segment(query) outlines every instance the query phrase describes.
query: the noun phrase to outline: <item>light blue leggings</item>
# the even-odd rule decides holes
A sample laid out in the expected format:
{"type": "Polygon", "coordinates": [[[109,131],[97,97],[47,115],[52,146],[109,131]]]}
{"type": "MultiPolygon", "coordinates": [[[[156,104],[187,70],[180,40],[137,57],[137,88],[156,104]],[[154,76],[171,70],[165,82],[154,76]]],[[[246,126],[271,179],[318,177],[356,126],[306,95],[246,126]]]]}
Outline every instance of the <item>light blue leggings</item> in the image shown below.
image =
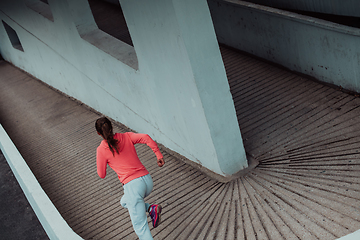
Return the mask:
{"type": "Polygon", "coordinates": [[[150,205],[144,202],[144,198],[150,194],[153,188],[153,182],[150,174],[137,178],[129,182],[123,186],[124,194],[120,201],[122,206],[128,209],[133,227],[135,232],[140,240],[152,240],[153,238],[151,234],[147,220],[147,216],[146,213],[150,205]]]}

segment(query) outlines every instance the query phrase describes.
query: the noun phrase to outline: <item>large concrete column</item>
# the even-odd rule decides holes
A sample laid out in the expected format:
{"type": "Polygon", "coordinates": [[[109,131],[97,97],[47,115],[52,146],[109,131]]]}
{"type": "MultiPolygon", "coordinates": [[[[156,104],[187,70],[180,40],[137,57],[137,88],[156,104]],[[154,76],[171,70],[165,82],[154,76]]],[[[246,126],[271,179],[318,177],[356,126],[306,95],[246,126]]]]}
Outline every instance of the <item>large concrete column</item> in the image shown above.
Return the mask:
{"type": "Polygon", "coordinates": [[[0,23],[0,52],[6,60],[10,61],[39,79],[136,131],[147,133],[160,143],[221,178],[229,176],[248,166],[233,102],[206,0],[120,0],[134,46],[134,48],[97,28],[87,0],[70,0],[64,1],[48,0],[46,15],[34,7],[29,7],[20,0],[0,1],[0,18],[15,31],[23,47],[23,51],[14,48],[4,27],[0,23]],[[49,19],[50,12],[53,18],[49,19]]]}
{"type": "MultiPolygon", "coordinates": [[[[204,156],[211,153],[208,158],[202,159],[197,155],[193,155],[200,164],[221,175],[231,175],[246,167],[247,162],[233,102],[215,34],[207,4],[205,0],[175,0],[171,1],[165,0],[150,1],[144,0],[121,0],[120,2],[130,31],[139,63],[139,70],[150,78],[155,78],[156,86],[148,86],[162,96],[164,101],[170,102],[176,109],[170,112],[164,112],[164,116],[170,124],[177,124],[178,120],[172,121],[171,115],[185,119],[180,121],[188,126],[176,126],[185,134],[193,134],[190,138],[194,139],[195,149],[189,152],[197,152],[204,156]],[[184,133],[182,127],[187,128],[184,133]]],[[[184,148],[184,152],[189,150],[184,148]]]]}

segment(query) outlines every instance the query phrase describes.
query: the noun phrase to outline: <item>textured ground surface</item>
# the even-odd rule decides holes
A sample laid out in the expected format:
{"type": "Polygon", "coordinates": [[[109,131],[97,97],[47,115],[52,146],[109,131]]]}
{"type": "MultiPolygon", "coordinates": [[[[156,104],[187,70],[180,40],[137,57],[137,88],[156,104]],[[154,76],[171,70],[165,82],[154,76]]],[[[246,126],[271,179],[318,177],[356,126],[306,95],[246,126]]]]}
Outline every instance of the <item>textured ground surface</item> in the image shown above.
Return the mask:
{"type": "MultiPolygon", "coordinates": [[[[155,186],[154,191],[147,200],[151,202],[160,202],[163,206],[162,224],[156,229],[151,229],[155,239],[305,239],[316,239],[331,240],[360,229],[360,160],[359,156],[360,108],[360,99],[237,52],[221,47],[223,57],[246,151],[258,159],[260,163],[257,168],[245,176],[226,184],[218,183],[166,153],[166,149],[162,149],[167,163],[163,168],[157,168],[154,154],[145,146],[137,147],[140,157],[152,175],[155,186]]],[[[5,62],[0,62],[0,121],[13,140],[47,194],[74,231],[85,239],[136,239],[127,212],[118,204],[123,190],[114,174],[111,170],[104,181],[96,175],[95,160],[95,150],[101,139],[94,131],[94,122],[100,115],[53,90],[5,62]]],[[[105,21],[97,25],[107,27],[106,31],[111,32],[112,27],[105,21]]],[[[125,127],[117,124],[116,131],[126,131],[125,127]]],[[[111,12],[102,9],[99,14],[111,12]]],[[[123,39],[129,42],[129,35],[123,39]]]]}
{"type": "MultiPolygon", "coordinates": [[[[139,155],[154,178],[155,188],[148,201],[162,203],[164,211],[162,224],[151,232],[157,239],[335,239],[360,228],[359,187],[359,134],[360,99],[229,50],[222,49],[246,150],[260,161],[259,166],[246,176],[226,184],[216,182],[191,167],[172,157],[163,149],[167,163],[165,167],[157,168],[154,154],[145,146],[138,146],[139,155]]],[[[95,160],[95,150],[101,139],[94,131],[94,121],[100,116],[82,105],[57,92],[5,62],[0,62],[0,121],[18,148],[47,194],[74,231],[86,239],[135,239],[127,211],[119,205],[122,189],[115,175],[111,170],[104,181],[96,175],[95,160]]],[[[126,131],[126,127],[116,124],[116,131],[126,131]]]]}

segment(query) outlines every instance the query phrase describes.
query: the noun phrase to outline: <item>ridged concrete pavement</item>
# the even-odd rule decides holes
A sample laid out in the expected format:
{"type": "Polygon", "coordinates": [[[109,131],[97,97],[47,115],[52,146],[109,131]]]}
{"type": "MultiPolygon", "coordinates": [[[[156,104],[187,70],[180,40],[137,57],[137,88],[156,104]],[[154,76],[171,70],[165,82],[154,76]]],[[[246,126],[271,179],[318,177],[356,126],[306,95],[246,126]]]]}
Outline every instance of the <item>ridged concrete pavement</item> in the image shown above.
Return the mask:
{"type": "MultiPolygon", "coordinates": [[[[138,146],[139,155],[153,177],[155,188],[148,201],[162,203],[164,211],[162,224],[156,229],[151,229],[155,239],[334,239],[360,229],[359,146],[359,98],[339,91],[222,47],[222,51],[237,112],[246,150],[260,161],[258,167],[245,176],[226,184],[215,181],[167,153],[162,147],[167,164],[164,168],[157,168],[154,154],[145,146],[138,146]]],[[[122,189],[114,173],[110,169],[104,181],[96,175],[95,150],[100,140],[94,129],[94,123],[99,114],[54,90],[2,60],[0,64],[0,121],[14,142],[45,191],[73,230],[85,239],[136,239],[127,212],[118,204],[122,194],[122,189]]],[[[122,124],[115,124],[116,131],[128,131],[122,124]]]]}
{"type": "MultiPolygon", "coordinates": [[[[155,239],[318,239],[331,240],[360,229],[360,184],[359,133],[360,99],[356,96],[345,93],[227,48],[221,47],[222,54],[246,150],[261,163],[247,175],[225,184],[215,181],[171,155],[163,148],[166,164],[163,168],[157,168],[154,154],[145,146],[137,146],[140,157],[152,175],[155,187],[147,201],[162,203],[164,211],[162,224],[156,229],[150,228],[155,239]]],[[[136,239],[127,212],[118,204],[122,194],[122,189],[114,173],[110,169],[104,181],[97,176],[95,164],[95,150],[100,140],[94,129],[94,123],[99,114],[72,100],[5,62],[0,62],[0,121],[22,154],[47,194],[74,231],[85,239],[136,239]]],[[[116,131],[128,131],[122,124],[115,124],[116,131]]],[[[120,38],[125,37],[129,43],[129,37],[118,29],[120,38]]],[[[106,21],[97,25],[108,26],[106,21]]],[[[102,10],[102,14],[110,11],[102,10]]],[[[112,31],[110,26],[107,31],[112,31]]]]}

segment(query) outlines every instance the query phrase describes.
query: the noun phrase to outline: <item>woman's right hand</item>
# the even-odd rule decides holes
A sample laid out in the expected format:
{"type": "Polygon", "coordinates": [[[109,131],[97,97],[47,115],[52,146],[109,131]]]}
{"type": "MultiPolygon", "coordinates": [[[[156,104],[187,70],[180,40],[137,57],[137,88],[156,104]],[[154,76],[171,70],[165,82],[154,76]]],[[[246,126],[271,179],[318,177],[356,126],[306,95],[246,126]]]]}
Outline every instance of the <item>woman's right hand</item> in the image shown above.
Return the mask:
{"type": "Polygon", "coordinates": [[[159,159],[157,161],[158,166],[161,167],[165,164],[165,162],[163,158],[159,159]]]}

